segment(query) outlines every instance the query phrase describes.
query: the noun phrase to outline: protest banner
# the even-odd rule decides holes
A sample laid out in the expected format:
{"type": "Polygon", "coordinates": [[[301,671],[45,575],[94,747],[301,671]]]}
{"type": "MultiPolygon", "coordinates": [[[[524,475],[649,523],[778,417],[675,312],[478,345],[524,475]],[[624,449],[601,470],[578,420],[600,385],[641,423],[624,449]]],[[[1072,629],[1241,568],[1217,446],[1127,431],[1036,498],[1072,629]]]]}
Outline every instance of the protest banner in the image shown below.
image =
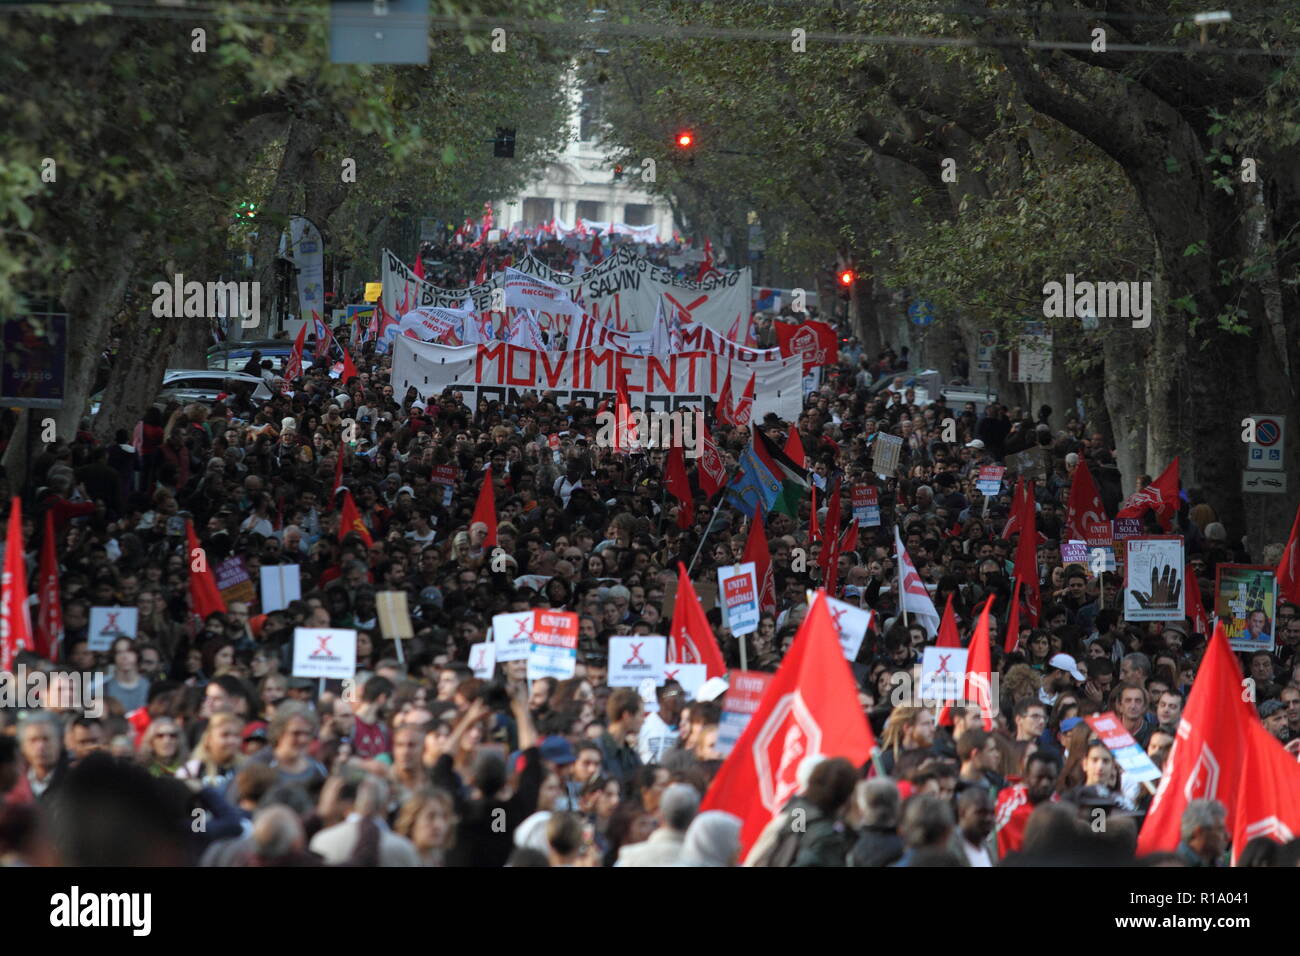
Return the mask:
{"type": "Polygon", "coordinates": [[[301,599],[300,565],[262,565],[260,569],[261,599],[260,605],[262,613],[268,613],[286,608],[291,602],[301,599]]]}
{"type": "Polygon", "coordinates": [[[445,508],[451,505],[455,485],[460,480],[461,472],[455,465],[435,465],[432,470],[430,482],[442,488],[442,503],[445,508]]]}
{"type": "Polygon", "coordinates": [[[485,680],[491,680],[494,675],[496,663],[496,645],[494,641],[486,641],[478,644],[471,645],[469,651],[469,665],[475,677],[485,680]]]}
{"type": "Polygon", "coordinates": [[[576,671],[578,636],[578,615],[574,613],[547,609],[535,609],[532,637],[527,667],[527,680],[532,681],[545,676],[563,680],[573,677],[576,671]]]}
{"type": "Polygon", "coordinates": [[[858,521],[859,527],[875,527],[880,525],[879,490],[876,486],[860,483],[852,486],[851,496],[854,520],[858,521]]]}
{"type": "Polygon", "coordinates": [[[980,466],[976,486],[977,490],[982,494],[989,497],[994,497],[1000,494],[1003,476],[1007,470],[1005,466],[996,465],[980,466]]]}
{"type": "Polygon", "coordinates": [[[400,639],[413,639],[414,632],[408,606],[408,595],[406,591],[380,591],[375,595],[377,614],[382,633],[386,639],[397,641],[399,655],[401,651],[400,639]]]}
{"type": "Polygon", "coordinates": [[[756,562],[746,562],[738,565],[718,567],[718,593],[722,601],[724,623],[734,636],[739,637],[757,630],[760,617],[760,611],[757,596],[756,562]]]}
{"type": "MultiPolygon", "coordinates": [[[[561,405],[581,401],[591,408],[614,397],[620,376],[626,376],[630,406],[648,411],[669,411],[684,407],[703,407],[703,398],[719,399],[730,362],[718,354],[686,352],[663,356],[638,356],[606,349],[584,349],[562,352],[544,352],[498,342],[475,346],[450,347],[399,336],[393,346],[393,385],[401,394],[413,386],[426,401],[449,388],[465,393],[465,400],[472,408],[482,401],[496,401],[512,407],[520,405],[528,392],[551,392],[561,405]]],[[[788,420],[796,420],[802,407],[800,360],[796,358],[749,363],[744,370],[754,375],[756,391],[752,415],[756,422],[771,413],[788,420]]]]}
{"type": "Polygon", "coordinates": [[[839,633],[840,640],[846,659],[852,663],[857,657],[873,618],[873,612],[850,604],[838,599],[827,597],[828,609],[839,633]]]}
{"type": "Polygon", "coordinates": [[[1161,779],[1162,772],[1126,729],[1113,710],[1083,718],[1113,755],[1125,778],[1145,783],[1161,779]]]}
{"type": "Polygon", "coordinates": [[[688,701],[693,700],[698,689],[707,679],[707,665],[700,663],[687,664],[675,663],[666,663],[664,669],[664,682],[674,680],[679,683],[688,701]]]}
{"type": "Polygon", "coordinates": [[[729,754],[759,706],[773,674],[749,671],[733,671],[729,676],[728,689],[724,699],[716,746],[719,752],[725,756],[729,754]]]}
{"type": "Polygon", "coordinates": [[[903,444],[902,437],[883,434],[877,434],[872,444],[874,451],[872,469],[876,474],[886,477],[893,477],[897,471],[903,444]]]}
{"type": "Polygon", "coordinates": [[[939,704],[961,700],[964,689],[968,650],[962,648],[929,646],[923,649],[921,680],[919,690],[919,700],[939,704]]]}
{"type": "Polygon", "coordinates": [[[218,589],[227,605],[234,601],[252,603],[258,594],[242,559],[233,555],[217,565],[214,569],[218,589]]]}
{"type": "Polygon", "coordinates": [[[528,659],[531,648],[533,628],[535,620],[533,611],[494,615],[492,629],[493,639],[496,645],[496,662],[502,662],[528,659]]]}

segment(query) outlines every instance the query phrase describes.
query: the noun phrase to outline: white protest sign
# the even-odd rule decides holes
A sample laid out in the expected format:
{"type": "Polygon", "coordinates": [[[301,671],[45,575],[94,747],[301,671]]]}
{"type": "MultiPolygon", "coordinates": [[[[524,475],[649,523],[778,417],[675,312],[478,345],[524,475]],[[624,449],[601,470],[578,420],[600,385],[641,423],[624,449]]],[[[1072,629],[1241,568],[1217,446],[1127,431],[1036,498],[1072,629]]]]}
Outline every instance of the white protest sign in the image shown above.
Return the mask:
{"type": "Polygon", "coordinates": [[[903,444],[902,437],[878,433],[873,441],[874,454],[872,469],[876,474],[888,477],[893,476],[897,470],[903,444]]]}
{"type": "Polygon", "coordinates": [[[486,641],[478,644],[471,645],[469,656],[469,665],[475,676],[485,680],[491,680],[495,671],[496,659],[496,644],[492,641],[486,641]]]}
{"type": "Polygon", "coordinates": [[[88,649],[93,652],[109,651],[114,641],[123,636],[134,639],[137,635],[138,623],[138,609],[133,606],[103,606],[91,608],[88,632],[88,649]]]}
{"type": "Polygon", "coordinates": [[[1181,621],[1186,617],[1185,602],[1182,589],[1185,570],[1182,536],[1149,536],[1124,539],[1125,555],[1123,609],[1125,621],[1181,621]]]}
{"type": "Polygon", "coordinates": [[[961,699],[964,686],[964,677],[966,669],[967,649],[929,646],[923,651],[920,699],[924,701],[946,702],[961,699]]]}
{"type": "Polygon", "coordinates": [[[707,679],[707,665],[699,663],[689,664],[666,663],[664,669],[664,682],[675,680],[680,684],[687,700],[694,700],[695,695],[699,688],[707,679]]]}
{"type": "Polygon", "coordinates": [[[563,680],[573,677],[576,672],[578,635],[578,614],[547,609],[536,609],[526,677],[530,682],[545,676],[563,680]]]}
{"type": "Polygon", "coordinates": [[[852,663],[857,657],[866,634],[870,626],[873,612],[859,608],[838,599],[827,597],[828,609],[839,633],[840,642],[847,660],[852,663]]]}
{"type": "Polygon", "coordinates": [[[295,677],[338,679],[348,679],[355,676],[357,631],[352,629],[316,628],[294,628],[293,666],[290,674],[295,677]]]}
{"type": "Polygon", "coordinates": [[[667,638],[662,636],[611,636],[609,640],[607,685],[611,687],[639,687],[645,679],[653,680],[655,686],[663,685],[667,646],[667,638]]]}
{"type": "Polygon", "coordinates": [[[498,663],[527,659],[531,650],[533,625],[535,617],[532,611],[494,615],[492,628],[493,638],[496,645],[495,660],[498,663]]]}
{"type": "Polygon", "coordinates": [[[261,599],[261,613],[268,613],[286,608],[291,602],[301,599],[300,567],[296,565],[263,565],[260,569],[261,599]]]}
{"type": "Polygon", "coordinates": [[[757,631],[760,615],[757,593],[756,563],[747,562],[733,566],[723,566],[718,569],[719,597],[724,613],[724,619],[729,630],[737,637],[757,631]]]}

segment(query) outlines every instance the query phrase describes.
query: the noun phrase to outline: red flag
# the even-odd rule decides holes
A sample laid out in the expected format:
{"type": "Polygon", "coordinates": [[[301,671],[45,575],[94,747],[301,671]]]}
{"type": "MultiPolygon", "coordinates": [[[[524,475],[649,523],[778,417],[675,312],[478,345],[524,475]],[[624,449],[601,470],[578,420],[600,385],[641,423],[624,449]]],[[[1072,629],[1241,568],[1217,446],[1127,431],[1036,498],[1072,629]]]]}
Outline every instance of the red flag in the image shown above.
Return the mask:
{"type": "Polygon", "coordinates": [[[341,543],[349,534],[355,532],[360,536],[368,549],[372,546],[373,540],[369,530],[364,523],[356,506],[350,491],[345,489],[340,518],[338,537],[341,543]]]}
{"type": "Polygon", "coordinates": [[[704,281],[708,276],[710,272],[714,271],[714,260],[711,239],[706,239],[704,249],[704,258],[698,267],[696,281],[704,281]]]}
{"type": "Polygon", "coordinates": [[[1203,605],[1198,580],[1190,561],[1186,567],[1184,589],[1185,613],[1186,618],[1192,622],[1192,628],[1194,632],[1202,634],[1209,633],[1209,617],[1203,605]]]}
{"type": "Polygon", "coordinates": [[[343,355],[342,363],[343,369],[340,378],[340,382],[345,385],[354,378],[359,377],[359,373],[346,348],[341,348],[343,355]]]}
{"type": "Polygon", "coordinates": [[[989,596],[982,610],[968,649],[964,686],[964,699],[977,706],[983,718],[983,728],[987,733],[993,730],[993,716],[996,710],[993,704],[991,685],[990,618],[993,596],[989,596]]]}
{"type": "Polygon", "coordinates": [[[201,547],[191,520],[186,519],[186,531],[188,552],[186,558],[190,569],[189,576],[191,607],[194,613],[205,619],[212,613],[226,612],[227,608],[216,583],[215,574],[208,562],[206,552],[201,547]]]}
{"type": "Polygon", "coordinates": [[[1004,649],[1007,654],[1013,653],[1017,648],[1019,641],[1020,621],[1020,602],[1021,580],[1017,577],[1014,583],[1013,592],[1004,642],[1004,649]]]}
{"type": "Polygon", "coordinates": [[[616,454],[629,454],[639,438],[631,414],[630,397],[626,372],[621,370],[616,379],[615,417],[613,441],[611,447],[616,454]]]}
{"type": "Polygon", "coordinates": [[[715,418],[718,423],[732,425],[736,424],[734,413],[732,408],[733,396],[731,369],[729,365],[725,380],[715,406],[715,418]]]}
{"type": "Polygon", "coordinates": [[[1260,722],[1252,721],[1245,726],[1245,758],[1235,797],[1235,825],[1231,830],[1233,863],[1250,841],[1263,835],[1279,843],[1289,843],[1300,830],[1300,764],[1260,722]]]}
{"type": "Polygon", "coordinates": [[[488,275],[488,257],[486,253],[481,258],[475,281],[475,285],[481,285],[486,282],[488,275]]]}
{"type": "Polygon", "coordinates": [[[693,522],[693,496],[685,464],[684,448],[680,445],[674,445],[667,458],[665,473],[667,490],[680,502],[677,523],[683,529],[690,527],[693,522]]]}
{"type": "Polygon", "coordinates": [[[64,630],[61,605],[59,571],[56,547],[53,509],[46,511],[44,537],[38,575],[39,609],[37,628],[37,653],[52,661],[56,661],[63,640],[64,630]]]}
{"type": "Polygon", "coordinates": [[[803,355],[803,370],[805,375],[820,367],[838,365],[838,339],[834,329],[826,323],[810,319],[797,325],[779,321],[774,323],[779,350],[783,356],[788,357],[798,354],[803,355]]]}
{"type": "Polygon", "coordinates": [[[783,451],[801,469],[806,468],[806,455],[797,428],[793,425],[783,451]]]}
{"type": "Polygon", "coordinates": [[[285,371],[284,378],[288,383],[303,376],[303,363],[304,345],[307,328],[305,321],[298,334],[285,371]]]}
{"type": "Polygon", "coordinates": [[[1037,627],[1041,602],[1039,570],[1037,560],[1038,534],[1036,524],[1036,514],[1033,501],[1033,482],[1026,482],[1027,494],[1027,504],[1022,507],[1020,531],[1015,555],[1013,574],[1017,588],[1024,593],[1027,617],[1031,627],[1037,627]]]}
{"type": "Polygon", "coordinates": [[[841,515],[841,498],[840,491],[841,483],[837,481],[830,497],[825,527],[821,535],[822,543],[822,548],[818,558],[818,563],[823,571],[823,580],[829,573],[829,568],[836,559],[835,552],[839,537],[839,527],[841,515]]]}
{"type": "Polygon", "coordinates": [[[1258,720],[1254,707],[1243,699],[1240,670],[1220,620],[1206,650],[1177,730],[1177,734],[1138,840],[1138,855],[1175,850],[1180,840],[1180,822],[1190,799],[1218,799],[1227,806],[1227,829],[1233,833],[1237,822],[1234,812],[1237,785],[1242,776],[1246,727],[1258,720]]]}
{"type": "Polygon", "coordinates": [[[859,523],[855,520],[851,520],[846,530],[841,538],[839,549],[840,554],[856,551],[858,546],[859,530],[859,523]]]}
{"type": "Polygon", "coordinates": [[[702,423],[702,454],[699,461],[698,474],[701,489],[709,500],[726,484],[726,468],[718,448],[711,436],[706,425],[702,423]]]}
{"type": "Polygon", "coordinates": [[[943,647],[960,648],[960,639],[955,617],[952,591],[948,595],[945,609],[938,633],[936,647],[943,647]]]}
{"type": "Polygon", "coordinates": [[[700,810],[723,810],[742,819],[741,844],[742,858],[765,827],[798,791],[797,771],[804,758],[815,755],[844,758],[861,767],[870,757],[875,741],[858,700],[857,686],[843,652],[824,594],[818,594],[785,659],[765,691],[757,709],[712,783],[700,810]]]}
{"type": "Polygon", "coordinates": [[[1286,546],[1276,571],[1279,598],[1283,601],[1300,605],[1300,509],[1298,509],[1286,546]]]}
{"type": "Polygon", "coordinates": [[[765,531],[761,510],[756,506],[754,517],[750,527],[741,562],[754,562],[756,566],[760,611],[776,611],[776,599],[771,556],[765,531]]]}
{"type": "Polygon", "coordinates": [[[1029,509],[1033,509],[1033,499],[1032,492],[1024,480],[1023,476],[1019,476],[1014,487],[1010,515],[1001,533],[1001,537],[1005,540],[1009,540],[1024,527],[1024,520],[1023,514],[1027,505],[1029,509]]]}
{"type": "Polygon", "coordinates": [[[486,468],[483,484],[471,520],[471,530],[474,523],[484,523],[487,528],[487,536],[484,543],[488,548],[497,546],[497,517],[495,505],[495,495],[493,483],[491,465],[486,468]]]}
{"type": "Polygon", "coordinates": [[[1089,525],[1104,523],[1109,520],[1094,479],[1085,463],[1081,458],[1073,475],[1067,504],[1066,523],[1067,539],[1087,541],[1086,531],[1089,525]]]}
{"type": "Polygon", "coordinates": [[[27,571],[22,534],[21,499],[16,496],[11,499],[11,509],[8,522],[3,573],[3,594],[0,598],[0,671],[13,671],[17,654],[21,651],[35,649],[28,603],[27,571]]]}
{"type": "Polygon", "coordinates": [[[318,359],[328,355],[330,345],[333,337],[330,329],[321,319],[318,312],[313,311],[313,328],[316,338],[314,356],[318,359]]]}
{"type": "Polygon", "coordinates": [[[704,663],[708,677],[722,676],[727,670],[715,636],[684,565],[679,561],[679,575],[669,640],[669,653],[675,663],[704,663]]]}
{"type": "Polygon", "coordinates": [[[422,254],[418,253],[412,269],[413,274],[418,278],[423,280],[425,276],[423,258],[422,254]]]}
{"type": "Polygon", "coordinates": [[[1172,527],[1172,520],[1179,507],[1179,458],[1175,457],[1162,474],[1150,484],[1129,498],[1116,517],[1142,517],[1147,510],[1154,509],[1162,528],[1166,531],[1170,531],[1172,527]]]}
{"type": "Polygon", "coordinates": [[[742,427],[749,427],[755,395],[756,381],[756,373],[751,373],[751,377],[740,400],[735,406],[732,412],[733,423],[742,427]]]}
{"type": "Polygon", "coordinates": [[[600,236],[598,235],[593,239],[590,251],[590,257],[593,264],[597,264],[603,260],[604,256],[601,243],[600,236]]]}

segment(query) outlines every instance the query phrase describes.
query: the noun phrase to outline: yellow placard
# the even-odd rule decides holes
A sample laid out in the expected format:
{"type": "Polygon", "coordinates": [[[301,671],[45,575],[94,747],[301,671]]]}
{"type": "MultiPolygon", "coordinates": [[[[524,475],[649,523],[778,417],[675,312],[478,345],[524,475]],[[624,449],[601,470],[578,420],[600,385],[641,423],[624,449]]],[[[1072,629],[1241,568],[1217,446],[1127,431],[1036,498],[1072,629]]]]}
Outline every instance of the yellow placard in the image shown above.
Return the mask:
{"type": "Polygon", "coordinates": [[[365,283],[364,301],[368,303],[373,303],[378,301],[381,295],[382,283],[378,282],[369,282],[365,283]]]}

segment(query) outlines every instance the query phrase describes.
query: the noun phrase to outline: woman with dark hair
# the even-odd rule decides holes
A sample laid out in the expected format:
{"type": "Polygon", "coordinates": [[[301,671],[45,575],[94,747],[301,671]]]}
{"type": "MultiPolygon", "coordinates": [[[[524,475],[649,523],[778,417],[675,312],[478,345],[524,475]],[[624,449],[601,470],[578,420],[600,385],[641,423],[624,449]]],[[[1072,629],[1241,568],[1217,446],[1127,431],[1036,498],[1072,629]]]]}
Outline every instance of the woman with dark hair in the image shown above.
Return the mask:
{"type": "Polygon", "coordinates": [[[545,586],[546,597],[552,609],[567,609],[571,603],[572,597],[571,589],[567,582],[557,577],[553,577],[545,586]]]}
{"type": "Polygon", "coordinates": [[[209,679],[230,674],[235,666],[236,658],[235,650],[236,646],[234,642],[224,637],[212,637],[202,645],[202,674],[209,679]]]}

